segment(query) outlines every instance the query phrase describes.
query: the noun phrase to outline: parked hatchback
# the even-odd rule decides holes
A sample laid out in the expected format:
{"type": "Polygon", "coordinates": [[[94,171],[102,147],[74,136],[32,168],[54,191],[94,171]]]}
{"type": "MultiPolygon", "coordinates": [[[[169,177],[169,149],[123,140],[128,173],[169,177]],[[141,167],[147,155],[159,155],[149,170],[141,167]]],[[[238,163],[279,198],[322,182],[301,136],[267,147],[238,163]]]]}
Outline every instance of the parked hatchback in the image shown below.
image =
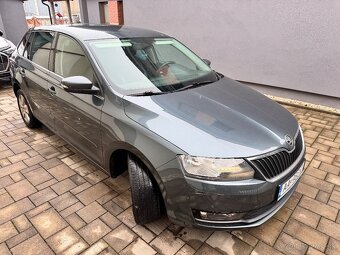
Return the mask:
{"type": "Polygon", "coordinates": [[[164,209],[171,221],[180,225],[216,228],[231,228],[257,226],[266,221],[282,207],[292,194],[303,171],[305,148],[302,133],[296,120],[286,109],[257,92],[214,71],[207,60],[203,60],[174,38],[158,32],[122,26],[102,26],[78,25],[74,26],[55,26],[35,28],[26,34],[13,57],[13,86],[23,120],[28,127],[33,128],[42,123],[77,149],[96,165],[114,178],[128,170],[131,187],[134,217],[137,223],[142,224],[158,219],[164,209]]]}

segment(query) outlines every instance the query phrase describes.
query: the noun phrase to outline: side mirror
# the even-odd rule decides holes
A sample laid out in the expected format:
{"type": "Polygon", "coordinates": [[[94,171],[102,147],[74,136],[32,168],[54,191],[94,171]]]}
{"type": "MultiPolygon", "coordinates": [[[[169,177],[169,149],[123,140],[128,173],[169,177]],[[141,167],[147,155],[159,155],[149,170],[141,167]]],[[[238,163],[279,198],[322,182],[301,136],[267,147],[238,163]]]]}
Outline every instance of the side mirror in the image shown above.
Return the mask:
{"type": "Polygon", "coordinates": [[[0,30],[0,36],[3,36],[3,32],[4,31],[0,30]]]}
{"type": "Polygon", "coordinates": [[[207,59],[203,59],[203,60],[209,67],[211,65],[211,61],[207,59]]]}
{"type": "Polygon", "coordinates": [[[92,82],[87,78],[83,76],[70,76],[72,77],[67,77],[62,79],[61,84],[65,91],[73,93],[86,94],[97,94],[99,91],[99,89],[95,88],[92,89],[92,82]]]}

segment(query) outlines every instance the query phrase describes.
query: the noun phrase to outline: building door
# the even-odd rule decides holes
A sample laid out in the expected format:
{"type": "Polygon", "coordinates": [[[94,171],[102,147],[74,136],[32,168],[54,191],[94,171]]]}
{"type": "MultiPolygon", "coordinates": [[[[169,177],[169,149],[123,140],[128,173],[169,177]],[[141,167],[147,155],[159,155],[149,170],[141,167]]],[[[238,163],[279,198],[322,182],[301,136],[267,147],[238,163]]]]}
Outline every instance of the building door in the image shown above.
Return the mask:
{"type": "Polygon", "coordinates": [[[109,6],[108,1],[103,1],[105,2],[99,2],[100,21],[102,25],[103,24],[108,24],[110,23],[109,14],[109,6]]]}

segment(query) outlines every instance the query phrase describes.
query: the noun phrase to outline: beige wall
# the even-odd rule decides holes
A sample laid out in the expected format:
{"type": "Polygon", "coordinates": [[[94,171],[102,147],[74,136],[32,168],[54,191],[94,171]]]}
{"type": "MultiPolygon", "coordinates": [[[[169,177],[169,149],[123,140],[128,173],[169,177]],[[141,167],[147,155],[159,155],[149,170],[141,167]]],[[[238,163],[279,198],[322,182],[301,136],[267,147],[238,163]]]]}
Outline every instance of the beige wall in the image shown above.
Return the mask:
{"type": "MultiPolygon", "coordinates": [[[[73,14],[78,14],[80,13],[79,4],[78,0],[74,0],[70,2],[71,8],[72,15],[73,14]]],[[[68,11],[66,2],[61,2],[62,12],[63,10],[64,15],[67,15],[68,11]]]]}

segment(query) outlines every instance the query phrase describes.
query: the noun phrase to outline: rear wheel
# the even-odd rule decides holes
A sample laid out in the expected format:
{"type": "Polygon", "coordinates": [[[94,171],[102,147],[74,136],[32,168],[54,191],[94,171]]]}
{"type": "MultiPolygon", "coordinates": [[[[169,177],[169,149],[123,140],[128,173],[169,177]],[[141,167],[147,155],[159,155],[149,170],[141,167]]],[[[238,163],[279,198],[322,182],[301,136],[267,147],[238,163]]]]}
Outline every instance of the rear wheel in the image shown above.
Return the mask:
{"type": "Polygon", "coordinates": [[[128,154],[128,167],[131,189],[133,212],[135,220],[137,224],[144,224],[155,220],[161,217],[162,206],[161,201],[161,195],[157,185],[144,165],[132,155],[128,154]]]}
{"type": "Polygon", "coordinates": [[[41,124],[38,119],[36,119],[33,115],[29,105],[24,94],[22,90],[19,89],[17,92],[17,100],[19,109],[23,120],[27,127],[32,128],[40,127],[41,125],[41,124]]]}

